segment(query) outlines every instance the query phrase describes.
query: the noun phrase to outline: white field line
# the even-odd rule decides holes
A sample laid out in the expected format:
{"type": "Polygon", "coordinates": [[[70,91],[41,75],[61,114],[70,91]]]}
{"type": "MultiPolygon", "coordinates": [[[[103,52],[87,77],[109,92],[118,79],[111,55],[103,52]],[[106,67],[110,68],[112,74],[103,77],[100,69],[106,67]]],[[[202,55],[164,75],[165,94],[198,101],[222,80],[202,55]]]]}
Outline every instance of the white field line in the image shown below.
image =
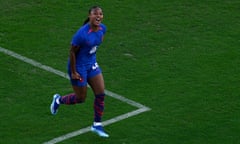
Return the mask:
{"type": "MultiPolygon", "coordinates": [[[[126,113],[108,120],[102,122],[103,125],[105,126],[122,120],[139,114],[147,111],[151,110],[151,109],[139,103],[112,92],[108,90],[105,90],[106,95],[110,96],[121,101],[138,108],[138,109],[131,112],[126,113]]],[[[23,56],[14,52],[1,47],[0,48],[0,52],[15,58],[24,62],[32,65],[36,67],[55,74],[64,78],[69,79],[69,76],[65,73],[48,66],[42,64],[36,61],[23,56]]],[[[77,136],[90,131],[90,126],[81,129],[53,139],[49,141],[44,143],[45,144],[54,144],[73,137],[77,136]]]]}
{"type": "MultiPolygon", "coordinates": [[[[71,132],[67,134],[57,137],[47,142],[42,143],[45,144],[55,144],[71,138],[88,132],[90,131],[91,126],[90,126],[83,128],[76,131],[71,132]]],[[[102,121],[103,126],[109,125],[111,124],[122,120],[139,114],[144,112],[150,110],[149,108],[145,107],[146,108],[141,108],[133,111],[131,112],[126,113],[115,117],[111,119],[107,120],[103,122],[102,121]]]]}

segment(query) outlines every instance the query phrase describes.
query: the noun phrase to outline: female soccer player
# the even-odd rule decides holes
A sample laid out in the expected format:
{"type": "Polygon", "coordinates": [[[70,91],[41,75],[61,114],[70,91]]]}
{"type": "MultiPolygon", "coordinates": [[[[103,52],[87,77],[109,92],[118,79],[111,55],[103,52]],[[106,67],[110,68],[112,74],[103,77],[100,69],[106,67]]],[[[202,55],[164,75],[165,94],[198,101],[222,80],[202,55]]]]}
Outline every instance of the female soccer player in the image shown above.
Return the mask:
{"type": "Polygon", "coordinates": [[[96,52],[99,46],[102,42],[106,29],[105,25],[101,23],[103,19],[103,13],[102,9],[98,6],[93,6],[95,7],[90,8],[87,20],[85,21],[83,25],[75,34],[72,39],[68,64],[68,72],[74,93],[65,96],[61,96],[58,94],[54,94],[52,102],[50,108],[52,114],[55,115],[57,112],[60,104],[72,105],[73,104],[83,103],[85,100],[87,92],[87,83],[90,85],[95,95],[94,106],[94,120],[93,124],[91,128],[92,131],[97,133],[100,137],[109,137],[109,135],[105,132],[101,123],[101,119],[103,114],[104,108],[104,99],[105,95],[104,90],[104,82],[102,73],[100,68],[96,60],[96,52]]]}

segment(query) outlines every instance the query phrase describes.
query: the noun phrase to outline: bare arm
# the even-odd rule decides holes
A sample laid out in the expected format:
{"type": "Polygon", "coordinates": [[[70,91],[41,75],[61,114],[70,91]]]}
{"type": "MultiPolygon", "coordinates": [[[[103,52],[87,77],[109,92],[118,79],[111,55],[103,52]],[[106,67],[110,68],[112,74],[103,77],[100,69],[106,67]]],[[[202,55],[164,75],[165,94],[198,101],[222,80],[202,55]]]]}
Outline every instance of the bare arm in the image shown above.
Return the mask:
{"type": "Polygon", "coordinates": [[[70,49],[70,66],[72,74],[71,72],[71,78],[74,79],[81,79],[81,77],[79,73],[77,72],[76,67],[76,53],[81,49],[79,47],[75,46],[72,45],[70,49]]]}

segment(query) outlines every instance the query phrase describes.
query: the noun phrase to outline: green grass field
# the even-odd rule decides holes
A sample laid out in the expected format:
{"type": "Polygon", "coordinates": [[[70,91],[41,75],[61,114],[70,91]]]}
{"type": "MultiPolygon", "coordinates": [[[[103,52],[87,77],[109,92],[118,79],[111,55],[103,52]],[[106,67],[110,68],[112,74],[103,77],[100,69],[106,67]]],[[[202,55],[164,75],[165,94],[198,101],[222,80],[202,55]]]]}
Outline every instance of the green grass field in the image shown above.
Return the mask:
{"type": "MultiPolygon", "coordinates": [[[[66,67],[71,38],[75,32],[86,18],[89,7],[96,4],[102,6],[104,13],[104,23],[108,29],[105,39],[98,52],[98,62],[102,68],[105,80],[106,89],[117,93],[151,108],[152,110],[104,127],[111,136],[107,139],[103,139],[90,132],[59,142],[63,144],[207,144],[234,144],[239,143],[240,121],[240,17],[240,1],[236,0],[211,1],[203,0],[197,1],[191,0],[173,1],[153,0],[146,1],[141,0],[91,1],[63,0],[59,1],[55,0],[50,1],[44,0],[0,0],[0,47],[5,48],[66,73],[66,67]]],[[[49,106],[54,93],[66,94],[72,92],[71,86],[68,80],[28,64],[0,52],[0,144],[40,144],[54,138],[91,125],[93,117],[93,94],[90,88],[86,102],[82,105],[68,106],[61,106],[56,116],[50,115],[49,106]]],[[[104,120],[135,110],[136,108],[113,98],[107,96],[104,120]]]]}

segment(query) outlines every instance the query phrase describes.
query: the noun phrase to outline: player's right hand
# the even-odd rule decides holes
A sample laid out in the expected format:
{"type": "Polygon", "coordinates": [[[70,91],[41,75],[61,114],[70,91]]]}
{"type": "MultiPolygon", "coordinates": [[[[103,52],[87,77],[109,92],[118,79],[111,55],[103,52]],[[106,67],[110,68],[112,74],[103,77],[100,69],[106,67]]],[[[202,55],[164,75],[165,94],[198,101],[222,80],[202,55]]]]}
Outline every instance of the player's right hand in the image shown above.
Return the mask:
{"type": "Polygon", "coordinates": [[[82,79],[79,73],[75,72],[74,71],[71,75],[72,80],[73,79],[77,79],[81,80],[82,79]]]}

